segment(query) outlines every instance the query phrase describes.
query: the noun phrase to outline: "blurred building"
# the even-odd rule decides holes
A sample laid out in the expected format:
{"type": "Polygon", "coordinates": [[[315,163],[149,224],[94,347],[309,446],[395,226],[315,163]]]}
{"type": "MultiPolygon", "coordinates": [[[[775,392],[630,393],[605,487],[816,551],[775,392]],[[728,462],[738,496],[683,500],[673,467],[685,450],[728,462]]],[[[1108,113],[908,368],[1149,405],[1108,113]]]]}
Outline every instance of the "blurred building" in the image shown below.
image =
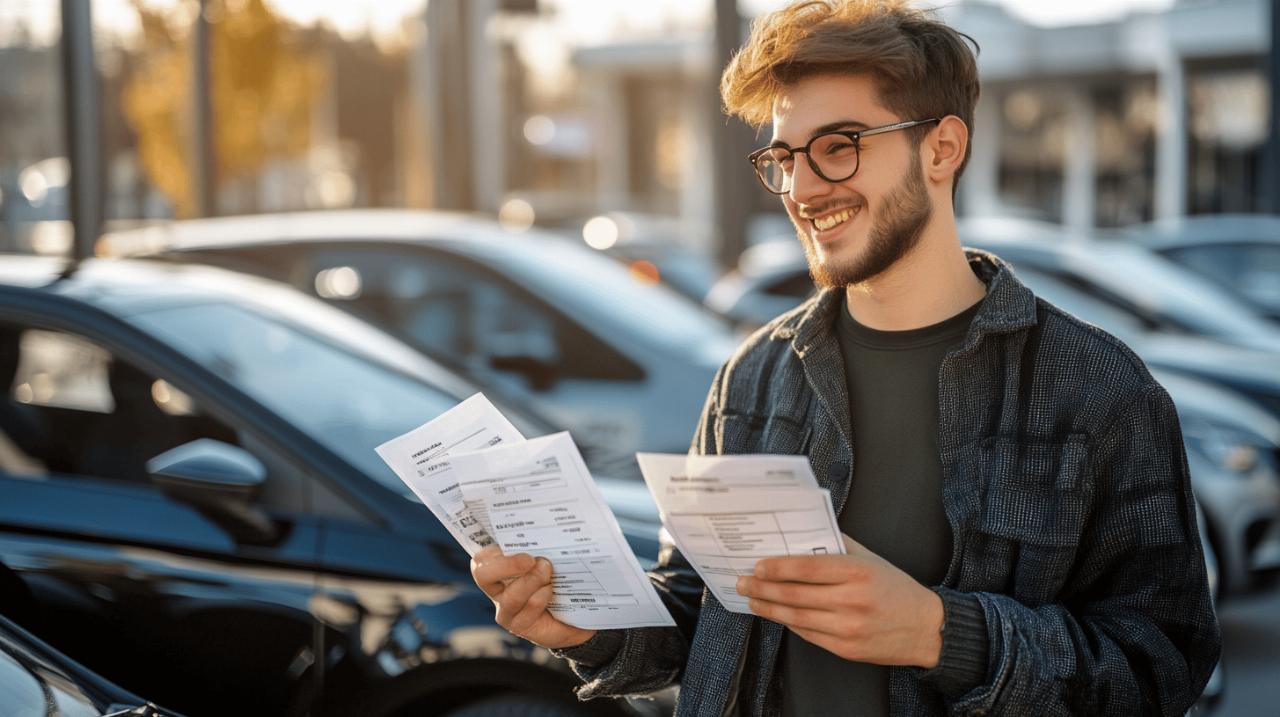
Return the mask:
{"type": "Polygon", "coordinates": [[[975,122],[974,153],[962,186],[962,209],[968,213],[1019,212],[1081,228],[1118,226],[1154,218],[1203,213],[1263,211],[1261,183],[1263,149],[1267,136],[1269,94],[1265,63],[1271,45],[1268,3],[1263,0],[1185,1],[1162,12],[1133,14],[1116,21],[1092,25],[1045,28],[1026,25],[996,5],[966,1],[943,11],[948,21],[974,37],[982,47],[979,62],[984,91],[975,122]]]}
{"type": "MultiPolygon", "coordinates": [[[[334,207],[433,207],[490,212],[511,225],[568,225],[608,211],[679,219],[687,242],[708,249],[716,226],[715,177],[750,168],[732,152],[718,156],[715,141],[729,125],[718,109],[714,13],[725,3],[657,0],[639,4],[570,0],[367,0],[323,4],[303,0],[93,0],[93,41],[102,90],[103,212],[109,222],[150,221],[172,217],[334,207]]],[[[988,0],[963,0],[940,10],[947,20],[979,41],[983,94],[974,128],[973,157],[959,193],[962,213],[1019,213],[1083,228],[1119,226],[1162,216],[1264,209],[1261,184],[1270,101],[1265,62],[1270,47],[1268,0],[1184,0],[1164,11],[1136,13],[1100,24],[1048,28],[1029,25],[988,0]]],[[[0,242],[11,248],[61,250],[66,238],[18,239],[29,224],[66,217],[66,168],[56,3],[18,0],[0,7],[0,242]]],[[[777,218],[777,199],[750,183],[733,209],[754,217],[777,218]]]]}

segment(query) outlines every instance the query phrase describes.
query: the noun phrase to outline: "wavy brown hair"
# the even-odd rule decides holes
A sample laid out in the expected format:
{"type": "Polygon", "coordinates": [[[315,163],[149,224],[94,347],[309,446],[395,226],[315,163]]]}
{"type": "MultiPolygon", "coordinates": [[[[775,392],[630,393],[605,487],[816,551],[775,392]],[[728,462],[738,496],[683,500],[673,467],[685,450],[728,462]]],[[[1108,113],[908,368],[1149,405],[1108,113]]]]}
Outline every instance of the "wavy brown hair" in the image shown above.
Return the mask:
{"type": "MultiPolygon", "coordinates": [[[[797,3],[754,20],[749,39],[729,63],[721,77],[720,89],[725,113],[738,116],[757,129],[771,121],[774,100],[787,87],[807,77],[825,74],[868,74],[873,78],[882,104],[905,120],[958,116],[972,134],[974,109],[980,92],[976,62],[977,44],[972,38],[945,25],[926,10],[911,7],[903,0],[819,0],[797,3]]],[[[927,125],[908,131],[917,146],[931,126],[927,125]]],[[[969,146],[956,176],[957,181],[969,159],[969,146]]]]}

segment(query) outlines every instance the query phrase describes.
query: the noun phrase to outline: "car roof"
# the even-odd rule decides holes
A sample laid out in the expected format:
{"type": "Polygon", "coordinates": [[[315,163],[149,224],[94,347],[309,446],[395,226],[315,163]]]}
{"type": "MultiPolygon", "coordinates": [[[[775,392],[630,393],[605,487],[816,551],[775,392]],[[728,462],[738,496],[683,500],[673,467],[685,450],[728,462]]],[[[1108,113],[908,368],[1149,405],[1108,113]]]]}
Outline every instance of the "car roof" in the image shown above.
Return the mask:
{"type": "Polygon", "coordinates": [[[172,249],[192,249],[206,247],[260,246],[265,243],[326,242],[375,242],[385,241],[408,242],[506,242],[513,236],[561,240],[560,237],[538,231],[520,231],[505,228],[499,223],[484,216],[456,212],[392,209],[354,209],[350,210],[310,211],[171,221],[147,227],[107,233],[98,243],[98,253],[107,256],[136,256],[172,249]]]}
{"type": "Polygon", "coordinates": [[[118,315],[125,315],[149,308],[205,300],[227,301],[252,296],[261,304],[266,297],[261,295],[282,292],[284,296],[291,296],[293,291],[274,282],[213,267],[133,259],[88,259],[75,263],[59,258],[8,255],[0,257],[0,285],[43,290],[48,293],[64,296],[118,315]]]}
{"type": "Polygon", "coordinates": [[[1155,248],[1162,248],[1189,245],[1220,244],[1242,242],[1260,242],[1280,244],[1280,217],[1264,215],[1224,214],[1187,217],[1155,222],[1134,228],[1129,234],[1155,248]]]}

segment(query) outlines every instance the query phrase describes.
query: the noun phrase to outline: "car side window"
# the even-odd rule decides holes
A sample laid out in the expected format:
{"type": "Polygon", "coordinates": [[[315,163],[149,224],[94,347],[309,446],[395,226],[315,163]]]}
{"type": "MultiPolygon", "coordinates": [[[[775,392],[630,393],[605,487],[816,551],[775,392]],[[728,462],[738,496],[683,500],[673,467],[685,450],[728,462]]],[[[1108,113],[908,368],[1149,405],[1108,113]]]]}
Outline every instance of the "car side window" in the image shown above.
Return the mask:
{"type": "Polygon", "coordinates": [[[84,337],[65,332],[18,326],[0,326],[0,384],[4,384],[4,400],[0,402],[0,469],[11,475],[59,475],[149,484],[146,461],[162,452],[197,439],[209,438],[247,449],[267,465],[269,478],[257,500],[265,505],[301,512],[306,503],[298,482],[285,479],[297,472],[259,445],[250,445],[249,436],[200,411],[188,395],[164,379],[153,376],[84,337]]]}
{"type": "Polygon", "coordinates": [[[644,376],[640,368],[574,322],[505,279],[458,260],[424,253],[366,250],[315,253],[306,282],[313,293],[396,334],[425,353],[476,376],[508,371],[537,373],[541,368],[551,368],[557,377],[591,380],[637,380],[644,376]]]}

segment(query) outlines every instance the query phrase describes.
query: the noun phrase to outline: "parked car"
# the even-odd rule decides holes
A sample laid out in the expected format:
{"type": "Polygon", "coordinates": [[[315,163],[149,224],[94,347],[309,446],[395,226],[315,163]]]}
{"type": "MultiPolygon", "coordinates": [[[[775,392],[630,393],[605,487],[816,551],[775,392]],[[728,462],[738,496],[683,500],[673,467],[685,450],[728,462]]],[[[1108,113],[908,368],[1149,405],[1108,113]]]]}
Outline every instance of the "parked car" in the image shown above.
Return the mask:
{"type": "Polygon", "coordinates": [[[703,302],[707,308],[746,330],[757,328],[790,309],[816,290],[799,243],[793,238],[779,240],[770,240],[752,247],[744,252],[736,267],[725,274],[714,284],[703,302]]]}
{"type": "Polygon", "coordinates": [[[714,373],[737,345],[730,328],[699,306],[664,287],[644,280],[578,241],[532,231],[513,233],[490,220],[462,215],[396,210],[366,211],[301,213],[177,222],[141,231],[107,235],[101,245],[107,254],[148,252],[167,260],[204,262],[284,281],[383,328],[483,386],[534,405],[584,442],[630,456],[635,450],[686,451],[714,373]]]}
{"type": "MultiPolygon", "coordinates": [[[[492,604],[471,582],[467,555],[372,450],[375,446],[443,412],[476,388],[380,330],[281,284],[208,267],[94,258],[72,267],[45,257],[0,257],[0,500],[0,610],[106,677],[194,715],[472,715],[495,709],[511,715],[621,714],[634,708],[604,701],[580,707],[568,690],[576,683],[562,662],[494,625],[492,604]],[[186,457],[154,462],[179,445],[186,457]]],[[[643,524],[645,511],[614,502],[621,522],[641,559],[656,556],[657,522],[643,524]]],[[[499,406],[530,437],[551,429],[522,410],[499,406]]]]}
{"type": "Polygon", "coordinates": [[[1280,354],[1280,329],[1251,307],[1209,281],[1131,241],[1103,241],[1070,233],[1055,225],[1008,218],[970,218],[959,221],[960,238],[966,245],[988,248],[1015,265],[1034,269],[1067,283],[1096,298],[1112,303],[1147,321],[1149,329],[1173,333],[1184,333],[1212,338],[1219,342],[1280,354]]]}
{"type": "Polygon", "coordinates": [[[697,303],[701,303],[719,275],[719,267],[706,248],[712,240],[706,236],[690,236],[688,226],[676,218],[633,212],[609,212],[580,221],[567,223],[564,228],[575,238],[621,262],[642,279],[664,284],[697,303]]]}
{"type": "MultiPolygon", "coordinates": [[[[1149,324],[1121,307],[1088,294],[1053,277],[1015,262],[1015,272],[1036,294],[1071,313],[1120,337],[1140,355],[1172,396],[1179,412],[1195,491],[1207,514],[1208,531],[1220,564],[1223,595],[1267,585],[1280,568],[1280,448],[1280,421],[1271,410],[1255,401],[1255,395],[1280,395],[1280,379],[1271,354],[1222,344],[1203,337],[1152,333],[1149,324]],[[1254,387],[1249,395],[1219,384],[1216,376],[1231,375],[1235,384],[1254,387]],[[1201,357],[1211,355],[1229,357],[1211,371],[1203,370],[1201,357]]],[[[802,254],[781,244],[769,248],[769,259],[742,263],[738,273],[725,279],[723,298],[738,297],[730,305],[760,324],[800,303],[813,289],[802,254]],[[763,287],[775,287],[771,295],[763,287]]],[[[1004,244],[978,241],[970,234],[965,241],[1005,257],[1004,244]]]]}
{"type": "Polygon", "coordinates": [[[75,662],[15,623],[0,615],[0,706],[7,717],[45,717],[53,714],[62,717],[179,717],[178,713],[163,709],[125,690],[75,662]]]}
{"type": "Polygon", "coordinates": [[[1212,281],[1219,287],[1252,306],[1273,321],[1280,323],[1280,218],[1264,215],[1205,215],[1143,225],[1125,234],[1125,238],[1135,238],[1151,250],[1212,281]]]}
{"type": "Polygon", "coordinates": [[[1010,220],[968,220],[961,223],[962,240],[968,245],[994,252],[1011,263],[1024,276],[1033,271],[1038,278],[1032,289],[1062,297],[1064,289],[1051,287],[1050,282],[1074,288],[1073,304],[1081,306],[1081,317],[1127,339],[1148,364],[1193,375],[1235,389],[1280,418],[1280,330],[1246,306],[1203,279],[1137,246],[1095,241],[1066,234],[1050,226],[1010,220]],[[1088,296],[1090,308],[1086,310],[1080,296],[1088,296]]]}

